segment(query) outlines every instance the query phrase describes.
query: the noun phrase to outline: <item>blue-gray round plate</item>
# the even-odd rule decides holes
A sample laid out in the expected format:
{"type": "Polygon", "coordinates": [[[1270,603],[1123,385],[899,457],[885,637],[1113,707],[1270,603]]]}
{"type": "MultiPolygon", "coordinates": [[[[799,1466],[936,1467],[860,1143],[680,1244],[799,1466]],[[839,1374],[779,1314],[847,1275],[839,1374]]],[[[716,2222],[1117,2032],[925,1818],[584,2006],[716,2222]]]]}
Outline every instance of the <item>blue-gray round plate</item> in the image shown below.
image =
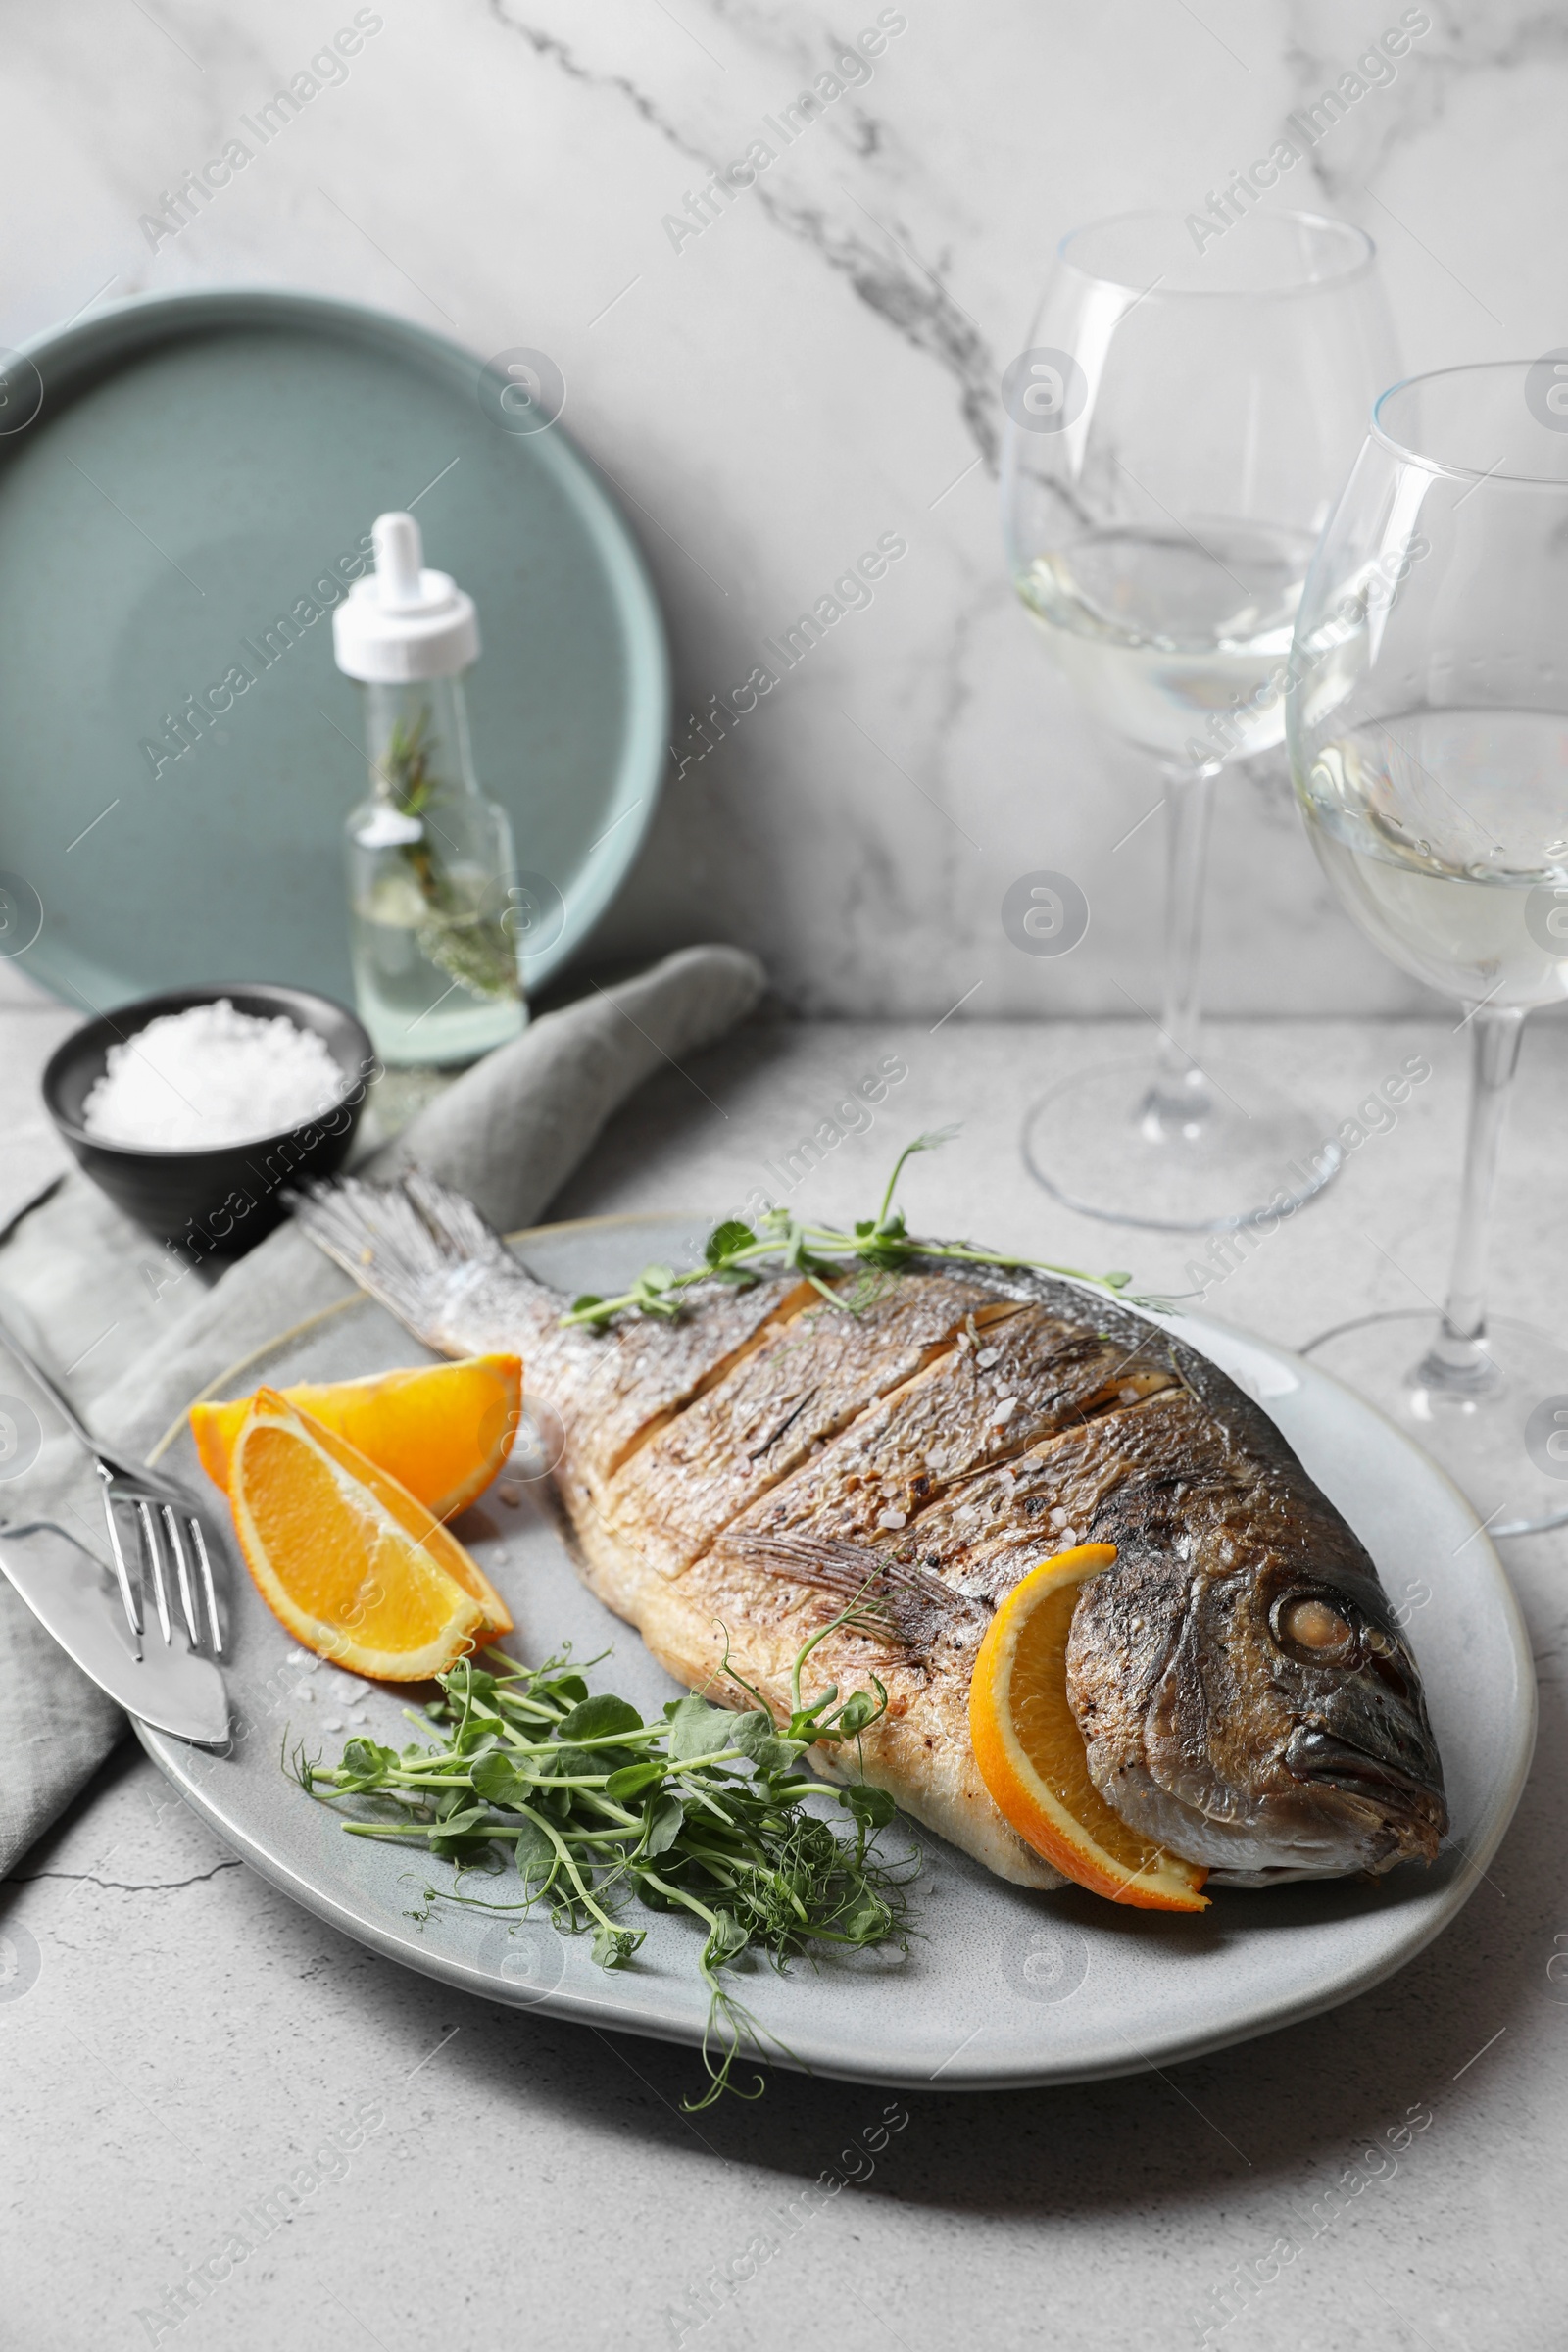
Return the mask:
{"type": "MultiPolygon", "coordinates": [[[[1502,1568],[1472,1509],[1432,1459],[1348,1390],[1308,1362],[1204,1317],[1168,1319],[1263,1405],[1365,1543],[1409,1632],[1443,1757],[1453,1831],[1434,1866],[1399,1866],[1386,1878],[1218,1891],[1200,1918],[1124,1909],[1074,1887],[1042,1896],[993,1878],[975,1861],[903,1820],[887,1838],[900,1851],[906,1832],[922,1852],[908,1954],[869,1951],[778,1975],[756,1961],[735,1986],[763,2029],[806,2068],[858,2081],[954,2089],[1078,2081],[1168,2065],[1319,2013],[1384,1981],[1457,1919],[1502,1837],[1524,1785],[1535,1734],[1535,1681],[1528,1642],[1502,1568]]],[[[707,2016],[694,1921],[637,1913],[650,1935],[631,1967],[609,1974],[593,1965],[587,1937],[561,1937],[547,1922],[426,1901],[425,1887],[453,1890],[452,1866],[346,1834],[331,1809],[310,1801],[281,1767],[284,1747],[336,1757],[357,1731],[399,1748],[409,1740],[402,1693],[305,1660],[231,1558],[233,1750],[215,1755],[137,1725],[142,1743],[188,1801],[256,1868],[297,1901],[382,1955],[483,1997],[669,2040],[700,2042],[707,2016]]],[[[647,1716],[677,1689],[635,1636],[579,1583],[550,1516],[513,1470],[497,1489],[457,1524],[517,1621],[508,1646],[536,1661],[569,1641],[582,1659],[610,1649],[591,1686],[621,1692],[647,1716]]],[[[238,1396],[259,1385],[360,1377],[418,1358],[418,1345],[376,1304],[354,1296],[231,1369],[212,1393],[238,1396]]],[[[589,1220],[514,1237],[531,1269],[565,1292],[620,1289],[653,1258],[689,1263],[707,1226],[637,1216],[589,1220]]],[[[184,1423],[161,1451],[165,1469],[198,1485],[202,1475],[184,1423]]],[[[467,1880],[465,1888],[510,1900],[507,1883],[467,1880]]]]}
{"type": "Polygon", "coordinates": [[[98,1009],[155,991],[246,978],[351,998],[340,840],[344,817],[366,789],[356,690],[333,665],[330,622],[380,511],[411,508],[423,527],[427,564],[451,573],[477,601],[485,649],[469,692],[477,770],[485,789],[509,809],[537,929],[524,973],[535,984],[572,954],[627,874],[655,807],[667,736],[668,661],[660,612],[638,550],[610,494],[551,414],[560,386],[507,374],[449,341],[380,313],[314,296],[234,288],[115,304],[8,357],[0,387],[0,948],[66,1000],[98,1009]]]}

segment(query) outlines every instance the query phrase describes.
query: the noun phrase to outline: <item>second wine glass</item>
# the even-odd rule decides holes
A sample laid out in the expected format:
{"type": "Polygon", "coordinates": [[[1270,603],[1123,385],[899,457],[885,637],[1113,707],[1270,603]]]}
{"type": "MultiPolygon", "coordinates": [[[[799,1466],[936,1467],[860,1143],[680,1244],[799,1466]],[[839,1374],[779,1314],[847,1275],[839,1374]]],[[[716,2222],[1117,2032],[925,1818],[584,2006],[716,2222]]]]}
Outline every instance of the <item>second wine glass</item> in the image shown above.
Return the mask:
{"type": "MultiPolygon", "coordinates": [[[[1072,1207],[1119,1222],[1178,1230],[1221,1230],[1310,1196],[1341,1164],[1332,1131],[1262,1073],[1214,1063],[1201,1044],[1199,983],[1201,900],[1214,780],[1227,763],[1282,742],[1293,620],[1314,544],[1358,445],[1371,402],[1396,369],[1371,241],[1352,225],[1309,214],[1254,215],[1200,252],[1179,216],[1141,212],[1096,223],[1063,240],[1026,349],[1003,379],[1008,421],[1004,467],[1004,535],[1013,582],[1054,656],[1102,723],[1159,762],[1168,848],[1166,974],[1154,1067],[1110,1064],[1065,1081],[1031,1111],[1024,1153],[1037,1178],[1072,1207]]],[[[1044,896],[1023,922],[1050,925],[1057,903],[1044,896]]]]}
{"type": "MultiPolygon", "coordinates": [[[[1472,1097],[1455,1240],[1446,1301],[1361,1316],[1319,1337],[1307,1350],[1431,1448],[1499,1536],[1568,1524],[1568,1351],[1561,1331],[1487,1314],[1486,1279],[1491,1200],[1506,1104],[1528,1011],[1568,999],[1568,368],[1544,361],[1473,364],[1414,378],[1388,390],[1315,561],[1298,614],[1289,740],[1298,801],[1322,867],[1357,925],[1403,970],[1467,1009],[1454,1027],[1472,1042],[1472,1097]]],[[[1423,1299],[1396,1233],[1378,1254],[1423,1299]]]]}

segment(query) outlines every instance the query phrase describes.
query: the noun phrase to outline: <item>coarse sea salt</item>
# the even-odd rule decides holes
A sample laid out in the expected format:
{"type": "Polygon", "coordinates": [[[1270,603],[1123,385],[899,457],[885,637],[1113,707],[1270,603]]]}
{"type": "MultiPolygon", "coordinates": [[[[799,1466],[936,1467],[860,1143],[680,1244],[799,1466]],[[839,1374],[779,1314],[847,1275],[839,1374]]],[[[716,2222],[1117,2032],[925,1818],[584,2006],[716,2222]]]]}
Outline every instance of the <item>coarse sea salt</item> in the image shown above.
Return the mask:
{"type": "Polygon", "coordinates": [[[108,1053],[105,1074],[93,1085],[83,1104],[82,1125],[94,1139],[141,1150],[178,1152],[214,1149],[280,1134],[329,1110],[346,1091],[345,1073],[322,1040],[283,1016],[258,1017],[237,1010],[227,998],[155,1019],[108,1053]]]}

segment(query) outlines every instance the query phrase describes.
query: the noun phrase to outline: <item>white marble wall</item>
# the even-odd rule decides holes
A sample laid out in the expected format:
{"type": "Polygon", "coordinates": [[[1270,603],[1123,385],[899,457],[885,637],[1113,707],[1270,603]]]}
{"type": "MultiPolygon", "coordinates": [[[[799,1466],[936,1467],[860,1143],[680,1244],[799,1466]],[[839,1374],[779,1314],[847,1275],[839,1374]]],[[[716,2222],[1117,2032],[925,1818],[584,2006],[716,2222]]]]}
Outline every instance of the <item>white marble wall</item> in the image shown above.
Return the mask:
{"type": "MultiPolygon", "coordinates": [[[[0,28],[7,163],[0,340],[15,342],[97,299],[218,281],[293,283],[386,306],[488,353],[525,343],[553,353],[568,379],[568,427],[627,484],[671,624],[684,708],[744,679],[760,648],[886,532],[908,542],[865,609],[850,612],[727,744],[670,785],[652,842],[598,945],[612,956],[721,931],[761,948],[788,1002],[805,1011],[1028,1013],[1151,1002],[1158,952],[1158,824],[1112,849],[1157,795],[1139,760],[1097,737],[1047,665],[1001,573],[995,476],[999,371],[1021,343],[1047,255],[1068,226],[1133,205],[1193,206],[1400,16],[1396,0],[854,0],[834,11],[786,0],[378,0],[383,27],[276,143],[181,234],[150,252],[137,218],[356,14],[350,0],[73,0],[69,8],[10,8],[0,28]],[[877,18],[907,20],[873,64],[714,223],[674,250],[662,220],[877,18]],[[1095,908],[1089,939],[1068,958],[1039,962],[1006,943],[997,910],[1008,881],[1040,865],[1076,875],[1095,908]]],[[[1378,238],[1408,367],[1537,352],[1568,340],[1568,12],[1559,0],[1426,0],[1433,28],[1295,173],[1286,195],[1342,210],[1378,238]]],[[[1326,895],[1276,769],[1226,781],[1211,891],[1211,1000],[1234,1010],[1400,1008],[1418,994],[1358,940],[1326,895]]]]}

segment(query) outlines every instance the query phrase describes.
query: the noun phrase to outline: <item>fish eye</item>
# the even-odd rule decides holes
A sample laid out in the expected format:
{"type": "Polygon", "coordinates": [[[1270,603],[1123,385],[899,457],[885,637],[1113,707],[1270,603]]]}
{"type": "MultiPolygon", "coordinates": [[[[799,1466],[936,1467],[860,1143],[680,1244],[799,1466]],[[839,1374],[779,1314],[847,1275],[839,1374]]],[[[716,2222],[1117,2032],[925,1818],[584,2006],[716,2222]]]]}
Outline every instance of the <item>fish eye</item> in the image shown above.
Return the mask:
{"type": "Polygon", "coordinates": [[[1331,1658],[1347,1651],[1353,1640],[1353,1628],[1322,1598],[1312,1595],[1298,1595],[1286,1601],[1277,1613],[1275,1628],[1277,1637],[1292,1648],[1311,1658],[1331,1658]]]}

